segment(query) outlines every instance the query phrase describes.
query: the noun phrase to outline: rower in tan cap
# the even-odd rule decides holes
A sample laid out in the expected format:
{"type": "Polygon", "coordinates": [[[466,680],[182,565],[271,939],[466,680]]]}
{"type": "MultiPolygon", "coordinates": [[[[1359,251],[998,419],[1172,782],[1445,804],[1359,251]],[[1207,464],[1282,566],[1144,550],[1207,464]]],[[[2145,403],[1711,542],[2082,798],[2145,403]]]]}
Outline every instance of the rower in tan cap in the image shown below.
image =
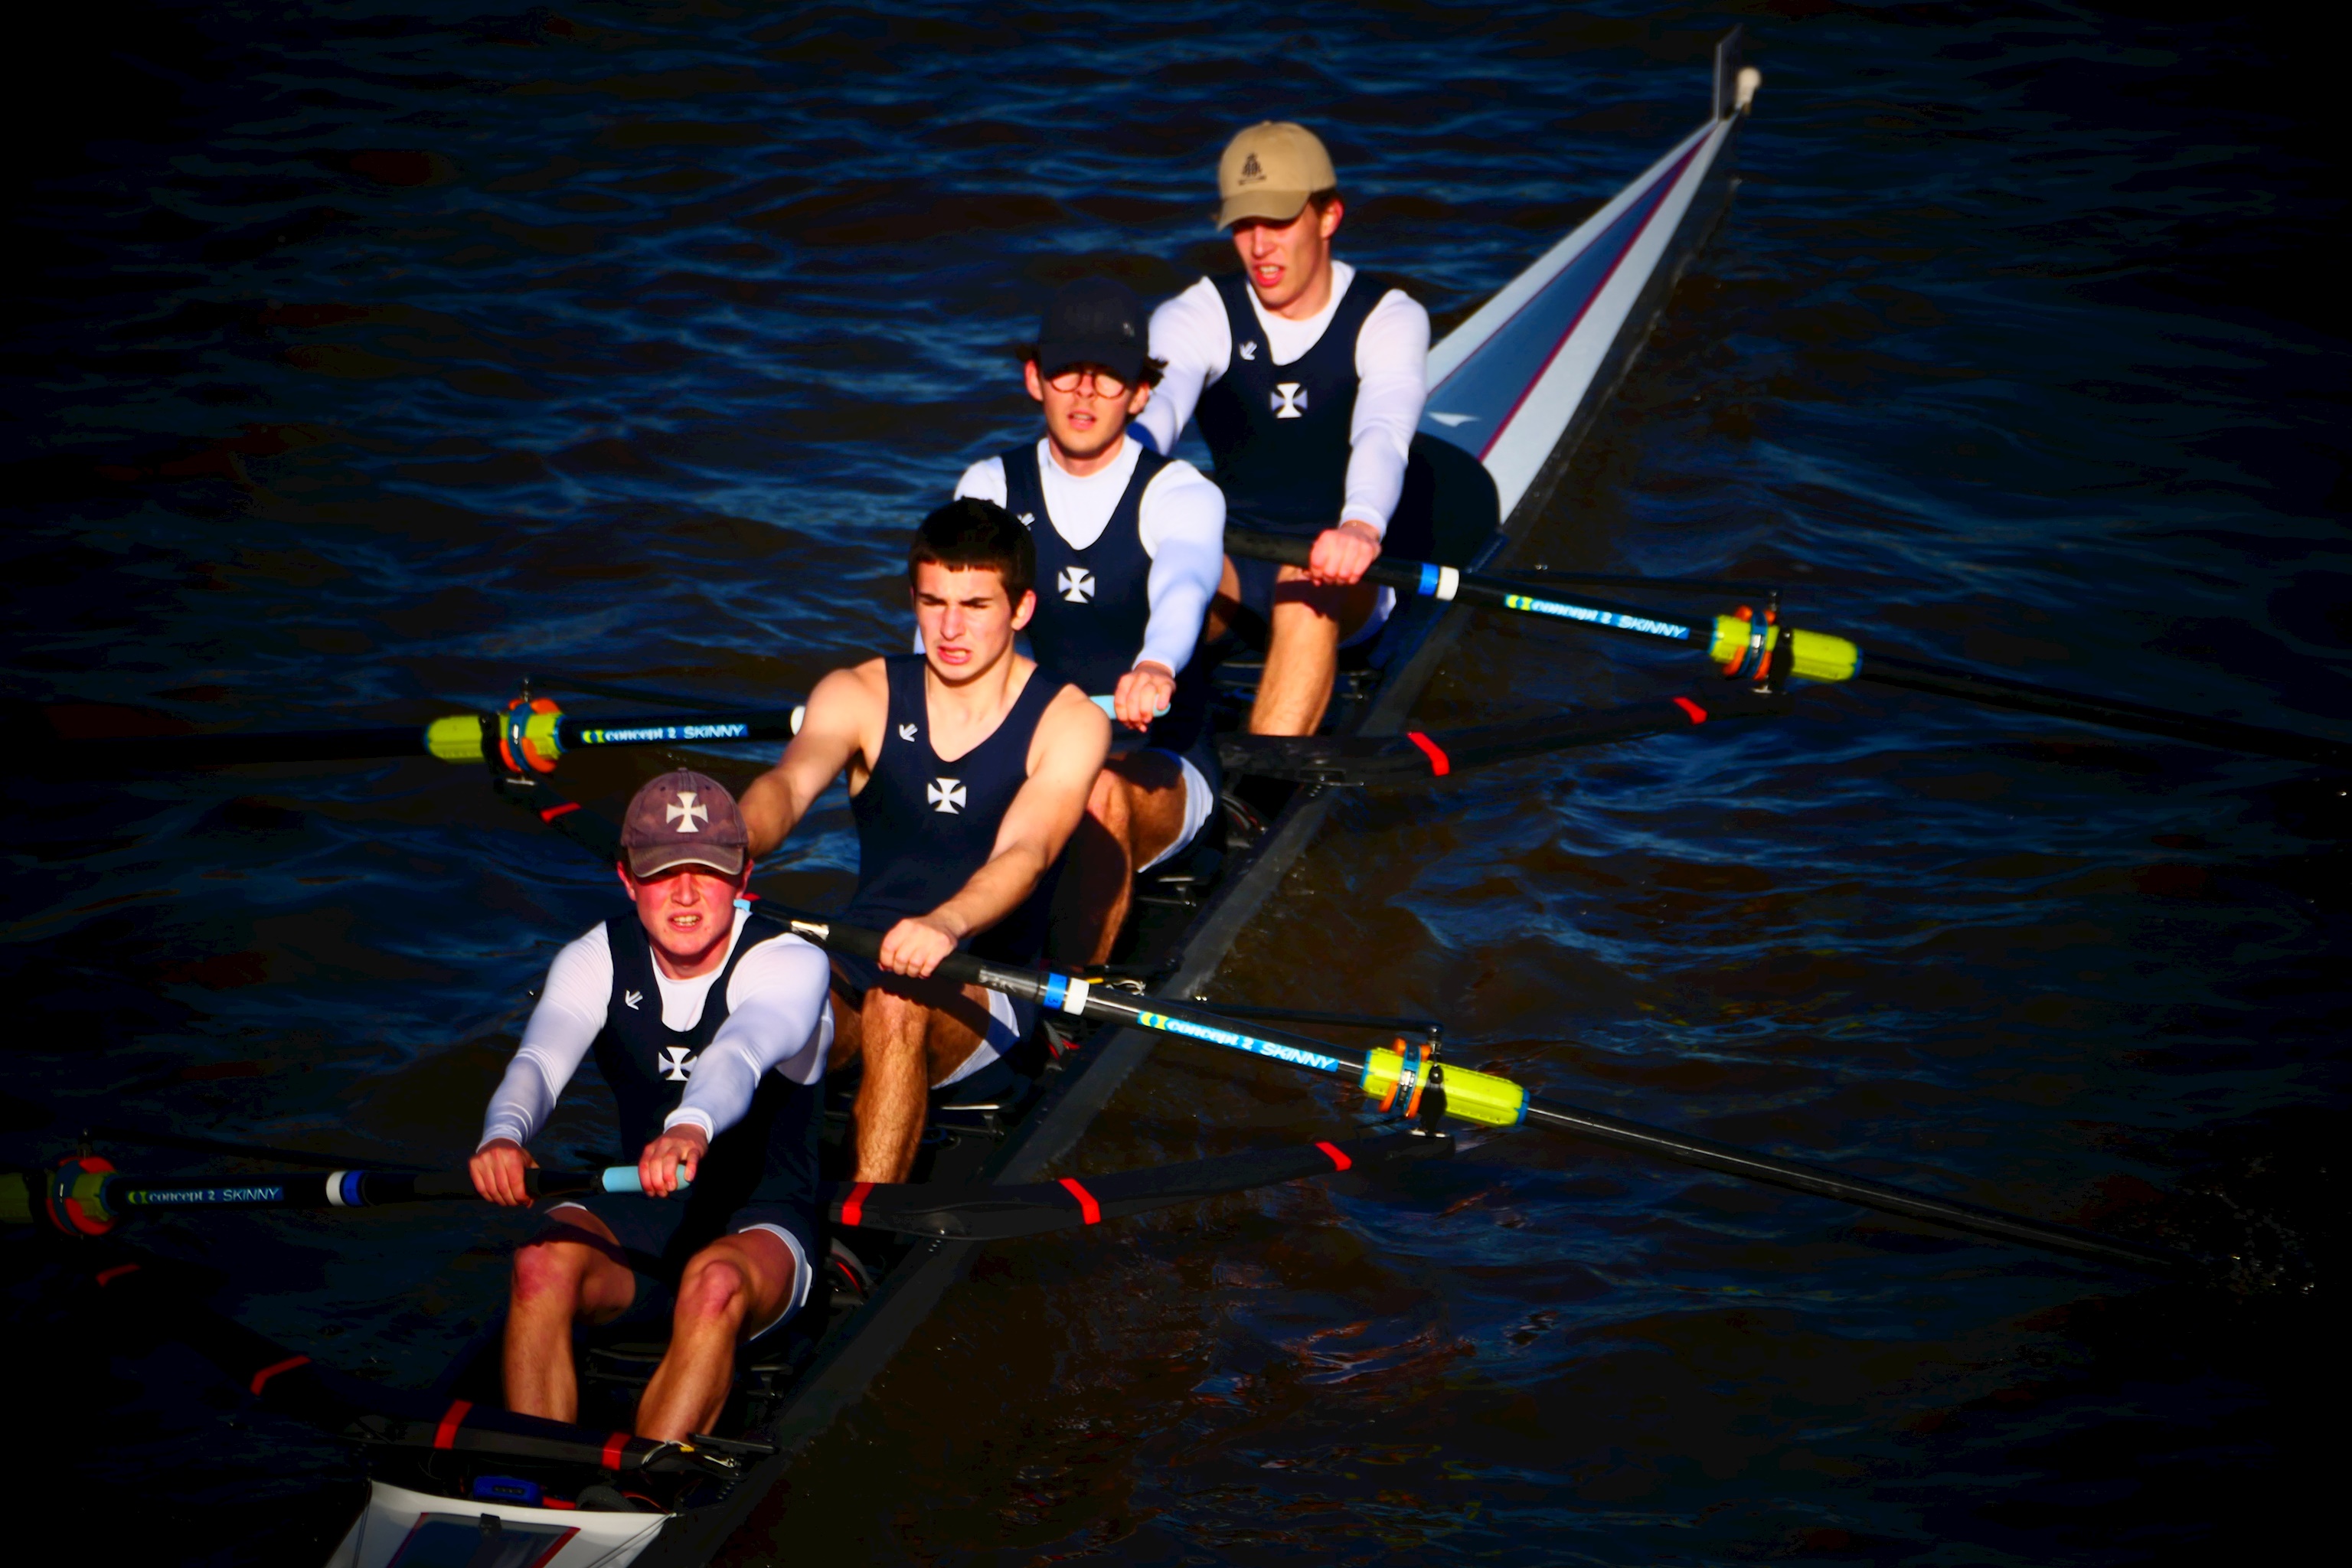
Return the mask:
{"type": "Polygon", "coordinates": [[[1331,244],[1346,212],[1324,144],[1302,125],[1268,121],[1236,134],[1220,160],[1218,227],[1231,229],[1242,272],[1202,280],[1159,307],[1150,321],[1150,353],[1169,368],[1134,428],[1160,452],[1168,452],[1196,412],[1227,502],[1228,526],[1315,539],[1307,568],[1228,558],[1216,609],[1229,617],[1244,606],[1265,623],[1268,655],[1249,724],[1253,733],[1305,734],[1317,729],[1329,702],[1341,647],[1375,635],[1394,597],[1360,579],[1379,554],[1403,491],[1409,449],[1423,410],[1430,328],[1425,310],[1391,283],[1334,259],[1331,244]]]}

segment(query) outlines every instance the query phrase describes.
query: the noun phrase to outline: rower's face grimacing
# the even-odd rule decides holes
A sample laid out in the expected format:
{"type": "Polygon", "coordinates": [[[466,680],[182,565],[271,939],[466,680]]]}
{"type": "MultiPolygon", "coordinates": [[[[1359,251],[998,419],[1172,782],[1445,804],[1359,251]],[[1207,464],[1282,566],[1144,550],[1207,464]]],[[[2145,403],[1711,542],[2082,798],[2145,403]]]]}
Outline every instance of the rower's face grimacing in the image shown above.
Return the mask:
{"type": "Polygon", "coordinates": [[[1092,365],[1068,366],[1049,379],[1042,377],[1034,359],[1024,365],[1024,383],[1031,396],[1041,404],[1054,445],[1066,458],[1087,463],[1111,449],[1120,438],[1127,423],[1142,412],[1151,397],[1150,386],[1124,382],[1092,365]]]}
{"type": "Polygon", "coordinates": [[[1329,273],[1331,240],[1341,221],[1344,205],[1335,198],[1319,210],[1311,202],[1286,224],[1255,218],[1239,220],[1233,227],[1232,239],[1261,306],[1280,315],[1329,273]]]}
{"type": "Polygon", "coordinates": [[[635,903],[642,926],[656,947],[677,967],[689,968],[706,958],[730,935],[734,916],[733,900],[741,892],[746,878],[727,876],[706,868],[691,866],[677,868],[640,880],[623,865],[620,878],[635,903]]]}
{"type": "Polygon", "coordinates": [[[1009,601],[1003,576],[992,567],[950,568],[936,562],[918,563],[909,593],[928,661],[941,679],[955,684],[992,667],[1012,650],[1015,631],[1028,623],[1036,603],[1034,593],[1024,593],[1018,606],[1009,601]]]}

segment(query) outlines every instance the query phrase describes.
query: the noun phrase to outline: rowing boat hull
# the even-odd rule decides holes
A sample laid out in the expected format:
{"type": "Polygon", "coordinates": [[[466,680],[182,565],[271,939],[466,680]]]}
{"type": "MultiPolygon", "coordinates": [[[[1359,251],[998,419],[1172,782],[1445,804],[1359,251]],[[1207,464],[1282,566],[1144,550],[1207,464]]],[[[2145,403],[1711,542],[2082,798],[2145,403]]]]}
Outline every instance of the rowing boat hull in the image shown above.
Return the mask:
{"type": "MultiPolygon", "coordinates": [[[[1630,365],[1689,258],[1705,244],[1727,203],[1740,114],[1723,112],[1727,66],[1718,60],[1717,112],[1431,350],[1431,395],[1423,431],[1475,458],[1493,479],[1501,527],[1439,552],[1453,564],[1493,564],[1530,530],[1601,406],[1630,365]]],[[[645,1568],[688,1568],[709,1562],[787,1468],[861,1394],[971,1266],[980,1243],[940,1239],[921,1244],[887,1274],[860,1313],[834,1335],[763,1436],[776,1446],[722,1501],[676,1516],[641,1560],[645,1568]]],[[[1198,994],[1320,826],[1336,794],[1310,784],[1297,789],[1169,949],[1163,988],[1181,996],[1198,994]]],[[[1031,1182],[1074,1146],[1115,1090],[1148,1058],[1157,1037],[1125,1028],[1089,1044],[1000,1148],[982,1173],[992,1181],[1031,1182]]],[[[1364,734],[1396,733],[1463,626],[1465,610],[1421,601],[1399,609],[1374,656],[1382,672],[1370,697],[1341,715],[1338,727],[1364,734]]]]}

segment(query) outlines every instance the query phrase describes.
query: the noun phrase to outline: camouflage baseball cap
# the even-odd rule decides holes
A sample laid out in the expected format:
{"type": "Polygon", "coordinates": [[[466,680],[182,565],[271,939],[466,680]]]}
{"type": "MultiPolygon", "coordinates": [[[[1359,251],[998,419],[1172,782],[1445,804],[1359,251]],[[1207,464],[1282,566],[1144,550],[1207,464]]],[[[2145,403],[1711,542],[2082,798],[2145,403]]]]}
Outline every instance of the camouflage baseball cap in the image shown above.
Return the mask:
{"type": "Polygon", "coordinates": [[[730,876],[740,874],[747,861],[748,834],[734,798],[723,785],[698,772],[681,770],[661,774],[640,788],[631,801],[623,824],[619,841],[632,874],[642,879],[680,866],[696,865],[730,876]]]}

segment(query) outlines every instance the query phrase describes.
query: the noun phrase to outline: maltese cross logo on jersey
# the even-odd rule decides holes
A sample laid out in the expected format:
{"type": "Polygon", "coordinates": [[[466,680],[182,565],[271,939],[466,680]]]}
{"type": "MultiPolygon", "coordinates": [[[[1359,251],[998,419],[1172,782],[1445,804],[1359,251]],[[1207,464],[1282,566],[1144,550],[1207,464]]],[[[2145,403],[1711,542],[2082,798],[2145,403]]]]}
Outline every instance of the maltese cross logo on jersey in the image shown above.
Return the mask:
{"type": "Polygon", "coordinates": [[[1307,391],[1300,383],[1284,383],[1276,385],[1269,400],[1277,419],[1294,419],[1302,417],[1307,405],[1307,391]]]}
{"type": "Polygon", "coordinates": [[[695,1053],[686,1048],[673,1046],[664,1049],[657,1065],[663,1078],[671,1081],[685,1081],[690,1079],[693,1069],[695,1053]]]}
{"type": "Polygon", "coordinates": [[[1034,528],[1034,514],[1031,512],[1018,513],[1018,520],[1026,527],[1034,528]]]}
{"type": "Polygon", "coordinates": [[[898,731],[900,740],[911,742],[916,737],[919,726],[911,722],[898,725],[898,731]]]}
{"type": "Polygon", "coordinates": [[[1254,362],[1259,346],[1255,340],[1242,342],[1238,350],[1240,358],[1246,362],[1254,362]]]}
{"type": "Polygon", "coordinates": [[[967,792],[958,779],[940,777],[935,783],[926,785],[926,798],[939,813],[957,815],[967,803],[967,792]]]}
{"type": "Polygon", "coordinates": [[[698,831],[698,822],[708,821],[709,808],[696,801],[696,791],[680,792],[676,803],[665,807],[666,821],[677,824],[679,833],[691,833],[698,831]]]}
{"type": "Polygon", "coordinates": [[[1090,602],[1096,591],[1095,576],[1091,572],[1082,567],[1072,566],[1063,568],[1056,576],[1056,589],[1067,602],[1082,604],[1090,602]]]}

